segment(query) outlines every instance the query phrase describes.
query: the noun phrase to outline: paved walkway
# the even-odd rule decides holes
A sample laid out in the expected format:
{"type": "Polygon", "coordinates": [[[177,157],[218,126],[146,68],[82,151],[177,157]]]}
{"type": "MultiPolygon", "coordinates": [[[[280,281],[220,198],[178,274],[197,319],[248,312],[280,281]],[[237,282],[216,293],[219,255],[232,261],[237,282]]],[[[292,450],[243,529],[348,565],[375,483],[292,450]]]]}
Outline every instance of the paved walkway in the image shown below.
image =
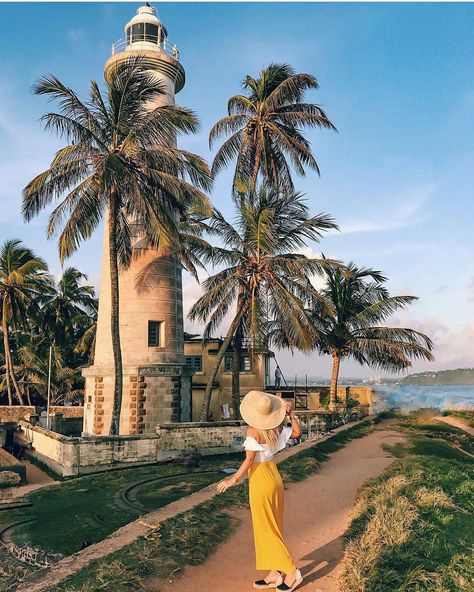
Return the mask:
{"type": "Polygon", "coordinates": [[[11,490],[12,498],[18,498],[35,490],[40,489],[59,482],[56,481],[35,465],[31,463],[27,458],[21,461],[26,468],[26,484],[13,489],[11,490]]]}
{"type": "MultiPolygon", "coordinates": [[[[288,546],[306,579],[298,590],[310,592],[336,592],[341,559],[343,554],[343,536],[350,522],[350,513],[358,490],[366,480],[379,474],[393,462],[393,458],[382,449],[383,444],[394,444],[403,440],[400,433],[392,431],[376,431],[361,439],[353,441],[331,455],[328,461],[323,463],[320,472],[299,483],[290,484],[286,493],[286,538],[288,546]]],[[[230,539],[218,547],[215,553],[201,566],[187,568],[178,580],[164,582],[156,578],[147,581],[145,589],[149,592],[192,592],[209,589],[209,582],[218,583],[218,588],[228,592],[239,592],[252,589],[252,582],[259,574],[254,569],[255,564],[250,512],[240,510],[238,514],[242,524],[230,539]]]]}
{"type": "MultiPolygon", "coordinates": [[[[105,556],[126,546],[147,533],[149,529],[142,523],[151,524],[158,524],[178,514],[189,510],[201,503],[210,499],[216,495],[216,486],[213,484],[201,490],[154,511],[120,528],[106,539],[68,557],[57,563],[51,572],[35,574],[33,579],[37,579],[36,583],[28,583],[28,592],[39,592],[50,586],[55,585],[70,575],[85,567],[94,560],[105,556]]],[[[306,442],[300,445],[279,454],[277,461],[280,462],[306,448],[313,446],[316,442],[306,442]]],[[[353,424],[349,424],[333,431],[336,433],[350,428],[353,424]]]]}
{"type": "Polygon", "coordinates": [[[444,423],[448,424],[452,426],[460,429],[464,431],[474,437],[474,428],[471,427],[458,418],[451,416],[437,416],[435,419],[444,423]]]}

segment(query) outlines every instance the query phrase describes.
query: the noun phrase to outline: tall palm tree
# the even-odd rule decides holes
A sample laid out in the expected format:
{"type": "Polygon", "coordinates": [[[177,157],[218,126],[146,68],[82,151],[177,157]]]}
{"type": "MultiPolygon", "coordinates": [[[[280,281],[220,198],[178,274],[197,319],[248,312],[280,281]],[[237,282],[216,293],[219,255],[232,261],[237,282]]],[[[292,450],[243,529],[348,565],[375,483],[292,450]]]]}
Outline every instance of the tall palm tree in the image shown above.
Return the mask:
{"type": "MultiPolygon", "coordinates": [[[[203,422],[207,419],[214,380],[237,327],[241,323],[248,338],[251,354],[262,344],[267,344],[267,329],[269,321],[277,321],[290,347],[308,350],[312,348],[316,337],[304,309],[310,298],[317,298],[317,293],[310,284],[309,276],[319,273],[334,262],[304,256],[291,252],[302,247],[307,240],[318,241],[324,232],[336,227],[332,219],[326,215],[310,216],[302,195],[295,193],[283,193],[262,187],[256,193],[243,196],[236,204],[236,217],[232,223],[225,220],[221,213],[216,209],[209,223],[210,232],[220,238],[224,247],[201,248],[200,256],[204,261],[225,267],[203,282],[204,294],[192,307],[189,314],[190,319],[207,322],[203,339],[208,338],[221,323],[237,302],[228,331],[216,357],[215,365],[207,383],[201,416],[203,422]]],[[[238,394],[233,393],[233,409],[237,417],[240,402],[238,394]]]]}
{"type": "Polygon", "coordinates": [[[9,239],[0,247],[0,299],[4,355],[5,377],[4,382],[7,390],[9,406],[13,404],[12,390],[14,390],[17,399],[20,404],[24,403],[22,390],[17,380],[12,356],[10,331],[26,325],[38,292],[38,280],[44,277],[47,267],[45,262],[40,258],[36,257],[32,250],[24,246],[19,239],[9,239]]]}
{"type": "MultiPolygon", "coordinates": [[[[235,196],[242,191],[242,185],[246,186],[251,192],[255,191],[259,174],[272,188],[294,192],[291,168],[304,177],[306,167],[319,172],[319,167],[312,153],[310,143],[302,132],[303,128],[335,128],[321,107],[315,104],[303,102],[306,90],[319,88],[315,76],[303,73],[297,73],[288,64],[271,64],[262,70],[257,78],[247,75],[241,84],[245,94],[231,97],[228,102],[228,115],[217,122],[210,131],[209,142],[211,148],[222,138],[227,138],[217,152],[213,162],[212,171],[214,176],[236,159],[234,175],[233,192],[235,196]]],[[[240,391],[241,344],[245,336],[242,322],[236,328],[233,344],[233,358],[232,389],[235,397],[240,391]]],[[[239,302],[243,296],[242,291],[238,296],[239,302]]]]}
{"type": "Polygon", "coordinates": [[[54,201],[60,200],[51,215],[48,227],[48,237],[62,227],[59,238],[59,252],[62,261],[75,251],[83,240],[88,239],[105,216],[108,234],[111,288],[111,332],[114,360],[114,401],[110,433],[118,434],[119,429],[123,381],[119,326],[119,266],[128,266],[132,256],[132,227],[139,227],[144,239],[155,245],[159,241],[174,244],[179,217],[191,207],[209,212],[208,199],[201,189],[208,190],[211,184],[210,172],[204,160],[195,154],[174,147],[177,134],[197,132],[198,126],[196,115],[190,110],[172,105],[163,105],[149,109],[157,97],[165,92],[159,80],[146,69],[142,57],[119,62],[107,78],[105,97],[95,81],[91,82],[89,99],[85,102],[55,77],[45,77],[36,84],[35,93],[59,101],[59,113],[47,113],[43,118],[46,127],[66,138],[68,144],[57,152],[49,168],[30,182],[24,191],[23,211],[25,219],[29,220],[54,201]]]}
{"type": "Polygon", "coordinates": [[[326,287],[321,291],[330,306],[324,305],[322,300],[315,300],[310,311],[310,315],[319,338],[315,345],[321,353],[333,356],[333,364],[330,388],[330,409],[337,409],[337,387],[341,359],[352,357],[360,364],[387,371],[397,372],[409,367],[414,359],[434,360],[432,352],[433,344],[428,336],[409,328],[387,327],[384,323],[396,311],[405,308],[418,298],[411,296],[391,296],[384,285],[386,278],[381,272],[366,268],[358,268],[352,262],[345,268],[329,268],[325,269],[326,279],[326,287]]]}
{"type": "Polygon", "coordinates": [[[295,72],[293,68],[286,64],[271,64],[262,70],[257,78],[247,75],[241,84],[245,93],[231,97],[228,102],[228,115],[217,122],[210,131],[209,140],[211,149],[220,138],[227,138],[217,151],[212,166],[214,176],[236,159],[234,178],[234,191],[240,182],[246,183],[251,190],[255,190],[259,174],[273,187],[292,192],[294,188],[291,172],[292,167],[302,177],[305,173],[305,168],[309,168],[319,173],[319,168],[316,160],[312,153],[310,143],[302,133],[302,129],[318,127],[336,130],[322,108],[316,104],[303,102],[305,93],[309,89],[318,89],[318,83],[315,77],[309,74],[295,72]]]}
{"type": "Polygon", "coordinates": [[[81,318],[93,315],[96,308],[94,288],[88,285],[83,285],[83,281],[87,280],[87,276],[74,267],[68,267],[64,271],[57,282],[53,277],[46,283],[42,292],[38,297],[38,301],[41,306],[42,320],[43,325],[52,335],[55,343],[60,349],[63,356],[67,357],[75,346],[79,324],[83,324],[81,318]]]}

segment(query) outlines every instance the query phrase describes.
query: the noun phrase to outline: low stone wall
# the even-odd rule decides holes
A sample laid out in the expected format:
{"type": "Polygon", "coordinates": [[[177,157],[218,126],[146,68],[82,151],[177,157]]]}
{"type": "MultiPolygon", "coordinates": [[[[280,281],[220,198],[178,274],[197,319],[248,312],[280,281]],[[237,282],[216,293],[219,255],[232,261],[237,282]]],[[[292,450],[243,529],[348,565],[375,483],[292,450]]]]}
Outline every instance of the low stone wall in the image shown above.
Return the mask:
{"type": "MultiPolygon", "coordinates": [[[[374,392],[372,388],[368,386],[338,386],[337,393],[338,399],[344,402],[348,396],[358,401],[362,405],[372,407],[374,400],[374,392]]],[[[319,397],[318,404],[324,399],[329,399],[330,386],[322,386],[317,388],[311,387],[311,389],[319,392],[319,397]]],[[[310,405],[310,401],[308,399],[308,408],[310,409],[315,408],[310,405]]]]}
{"type": "Polygon", "coordinates": [[[202,454],[218,454],[224,452],[233,452],[241,449],[246,430],[246,426],[243,422],[235,421],[229,421],[225,422],[207,422],[203,423],[195,422],[164,424],[160,425],[157,432],[160,442],[160,447],[161,451],[168,454],[180,451],[199,452],[202,454]]]}
{"type": "Polygon", "coordinates": [[[87,437],[83,438],[63,436],[26,422],[21,421],[27,439],[32,442],[33,450],[29,453],[62,476],[74,476],[108,470],[112,467],[125,467],[132,464],[149,464],[172,458],[187,452],[199,452],[206,455],[240,451],[246,427],[240,422],[226,422],[163,424],[158,427],[156,435],[115,436],[87,437]]]}
{"type": "Polygon", "coordinates": [[[10,406],[4,405],[0,405],[0,423],[5,422],[18,422],[19,420],[28,418],[31,415],[36,413],[36,408],[33,406],[24,406],[16,405],[10,406]]]}
{"type": "Polygon", "coordinates": [[[84,414],[84,406],[50,406],[50,413],[61,413],[64,418],[82,418],[84,414]]]}
{"type": "MultiPolygon", "coordinates": [[[[24,419],[28,419],[30,415],[35,415],[39,413],[40,408],[33,406],[25,406],[15,405],[11,406],[5,405],[0,405],[0,423],[5,422],[15,422],[24,419]]],[[[84,406],[61,406],[50,406],[50,414],[61,413],[64,418],[82,418],[84,414],[84,406]]]]}
{"type": "Polygon", "coordinates": [[[21,483],[26,483],[26,469],[24,465],[13,456],[4,449],[0,448],[0,471],[7,471],[17,473],[21,479],[21,483]]]}
{"type": "Polygon", "coordinates": [[[25,421],[19,421],[24,431],[24,438],[32,443],[32,448],[29,452],[30,455],[38,459],[57,473],[64,476],[70,476],[79,474],[76,469],[78,452],[76,442],[80,439],[66,437],[38,426],[33,426],[25,421]]]}

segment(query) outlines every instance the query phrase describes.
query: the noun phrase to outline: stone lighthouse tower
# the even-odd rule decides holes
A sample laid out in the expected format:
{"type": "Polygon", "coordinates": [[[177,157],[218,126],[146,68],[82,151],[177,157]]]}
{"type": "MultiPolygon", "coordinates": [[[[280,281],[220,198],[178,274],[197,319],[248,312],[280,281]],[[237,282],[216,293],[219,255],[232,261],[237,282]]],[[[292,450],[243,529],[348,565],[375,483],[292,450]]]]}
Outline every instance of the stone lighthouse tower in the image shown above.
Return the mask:
{"type": "MultiPolygon", "coordinates": [[[[185,366],[184,351],[181,265],[172,253],[163,255],[144,244],[139,225],[134,225],[134,256],[129,269],[120,271],[120,330],[123,364],[123,393],[120,434],[154,433],[157,423],[184,421],[191,420],[191,373],[185,366]]],[[[112,55],[105,65],[105,77],[118,62],[139,56],[163,85],[164,94],[159,96],[152,107],[175,103],[175,94],[184,87],[185,72],[179,61],[178,48],[167,40],[167,30],[156,14],[154,8],[147,5],[139,8],[136,15],[125,25],[125,38],[112,46],[112,55]]],[[[83,430],[85,434],[108,435],[113,403],[114,372],[111,333],[110,279],[107,224],[105,226],[102,259],[98,321],[94,365],[83,371],[86,381],[86,392],[83,430]]]]}

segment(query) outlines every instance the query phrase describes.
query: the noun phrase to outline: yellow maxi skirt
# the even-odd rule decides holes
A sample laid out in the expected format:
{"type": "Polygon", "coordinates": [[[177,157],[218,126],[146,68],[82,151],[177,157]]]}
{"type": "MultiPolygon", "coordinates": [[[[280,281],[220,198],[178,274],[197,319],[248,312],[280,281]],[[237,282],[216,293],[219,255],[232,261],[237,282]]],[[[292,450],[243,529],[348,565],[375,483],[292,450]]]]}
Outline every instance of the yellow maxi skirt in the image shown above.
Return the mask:
{"type": "Polygon", "coordinates": [[[282,479],[274,461],[254,462],[249,471],[249,497],[253,528],[256,557],[256,570],[277,570],[287,574],[293,572],[296,568],[284,541],[283,536],[284,492],[282,479]]]}

